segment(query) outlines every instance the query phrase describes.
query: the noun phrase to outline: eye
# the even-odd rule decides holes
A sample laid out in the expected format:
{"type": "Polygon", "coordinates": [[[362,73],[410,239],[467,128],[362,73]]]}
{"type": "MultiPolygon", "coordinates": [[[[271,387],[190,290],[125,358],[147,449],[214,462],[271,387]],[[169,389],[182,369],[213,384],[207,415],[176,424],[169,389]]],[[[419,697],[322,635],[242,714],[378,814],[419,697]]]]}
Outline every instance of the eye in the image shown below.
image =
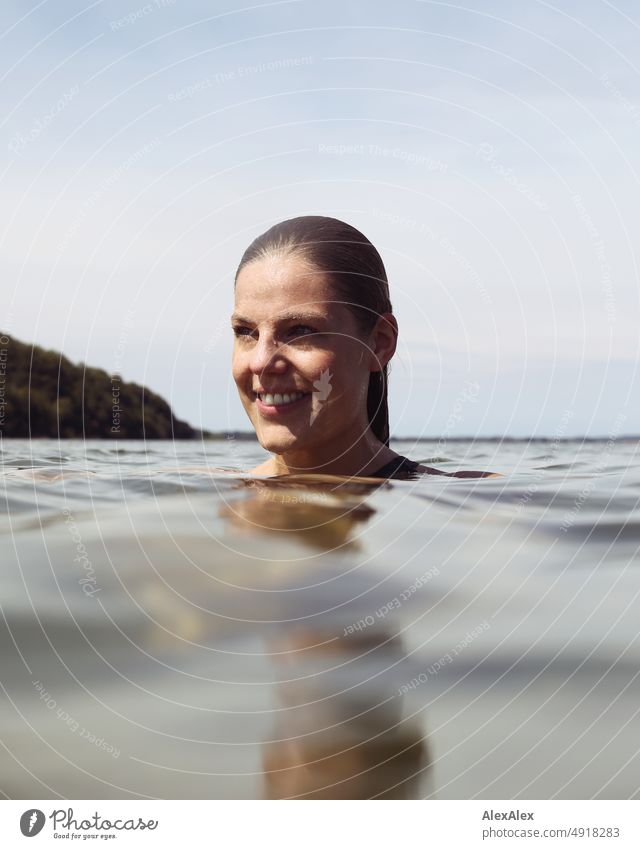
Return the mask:
{"type": "Polygon", "coordinates": [[[237,325],[232,327],[233,332],[236,337],[249,337],[255,334],[250,327],[237,325]]]}
{"type": "Polygon", "coordinates": [[[300,337],[309,335],[314,334],[317,332],[313,327],[306,325],[299,324],[299,325],[292,326],[289,330],[290,335],[295,339],[300,337]]]}

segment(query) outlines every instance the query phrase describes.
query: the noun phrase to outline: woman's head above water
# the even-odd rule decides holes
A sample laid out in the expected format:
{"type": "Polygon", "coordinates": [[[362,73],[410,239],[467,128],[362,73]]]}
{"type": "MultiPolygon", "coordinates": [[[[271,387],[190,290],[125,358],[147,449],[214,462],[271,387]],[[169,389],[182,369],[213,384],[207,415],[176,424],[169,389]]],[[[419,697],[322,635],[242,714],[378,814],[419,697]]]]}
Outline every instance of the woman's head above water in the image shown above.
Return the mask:
{"type": "Polygon", "coordinates": [[[363,234],[345,222],[329,217],[303,216],[278,223],[253,241],[243,255],[235,279],[233,374],[241,399],[262,446],[274,456],[254,471],[263,474],[306,472],[358,475],[370,473],[397,455],[388,448],[387,366],[396,349],[397,323],[393,316],[385,267],[377,250],[363,234]]]}

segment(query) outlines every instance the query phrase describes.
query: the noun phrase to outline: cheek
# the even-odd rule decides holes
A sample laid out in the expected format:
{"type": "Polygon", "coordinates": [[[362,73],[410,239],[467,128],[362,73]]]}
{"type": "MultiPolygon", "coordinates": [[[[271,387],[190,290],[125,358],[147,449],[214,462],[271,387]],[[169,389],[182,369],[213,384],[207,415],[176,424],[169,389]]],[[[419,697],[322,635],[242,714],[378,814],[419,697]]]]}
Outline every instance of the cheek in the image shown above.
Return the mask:
{"type": "Polygon", "coordinates": [[[248,370],[246,359],[240,352],[234,351],[232,358],[232,375],[236,383],[246,378],[248,370]]]}
{"type": "Polygon", "coordinates": [[[333,365],[335,361],[335,356],[333,352],[324,350],[303,351],[299,350],[291,353],[288,357],[288,362],[292,371],[296,372],[302,376],[307,380],[314,380],[327,370],[333,370],[333,365]]]}
{"type": "Polygon", "coordinates": [[[363,364],[364,362],[362,347],[347,340],[338,350],[332,352],[331,361],[331,370],[335,375],[336,381],[349,386],[360,384],[366,375],[366,370],[363,364]]]}

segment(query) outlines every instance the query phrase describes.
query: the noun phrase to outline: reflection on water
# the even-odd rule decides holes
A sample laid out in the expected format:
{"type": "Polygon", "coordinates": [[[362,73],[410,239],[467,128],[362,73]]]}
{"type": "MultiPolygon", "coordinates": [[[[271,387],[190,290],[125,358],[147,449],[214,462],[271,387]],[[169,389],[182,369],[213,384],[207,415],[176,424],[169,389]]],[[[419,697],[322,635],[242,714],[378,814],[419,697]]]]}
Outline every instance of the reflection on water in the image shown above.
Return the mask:
{"type": "MultiPolygon", "coordinates": [[[[628,798],[637,792],[638,562],[640,475],[635,443],[610,446],[606,471],[597,446],[555,446],[552,462],[542,445],[502,446],[499,460],[478,444],[468,447],[468,467],[498,469],[506,477],[482,480],[432,478],[376,484],[330,479],[256,480],[216,470],[226,459],[205,457],[193,446],[153,445],[145,455],[140,445],[68,442],[63,453],[49,443],[2,444],[2,588],[0,626],[0,771],[3,791],[9,798],[628,798]]],[[[431,455],[399,444],[399,452],[427,461],[431,455]]],[[[235,463],[249,467],[259,459],[248,449],[235,463]]],[[[462,458],[437,461],[447,470],[465,465],[462,458]]]]}
{"type": "Polygon", "coordinates": [[[366,522],[375,511],[365,503],[364,495],[372,491],[373,485],[354,484],[346,479],[333,478],[324,482],[290,481],[273,479],[245,480],[243,484],[249,492],[246,496],[232,505],[224,504],[219,514],[227,519],[232,526],[246,533],[273,534],[290,534],[307,545],[318,550],[331,551],[341,547],[359,548],[358,542],[352,539],[353,526],[357,523],[366,522]]]}
{"type": "Polygon", "coordinates": [[[281,674],[288,677],[277,684],[279,709],[272,733],[272,740],[265,746],[263,760],[267,798],[326,798],[355,799],[384,798],[418,798],[420,781],[428,768],[427,745],[415,723],[403,721],[401,698],[395,693],[385,692],[384,683],[357,682],[358,666],[377,667],[382,675],[388,666],[402,661],[402,643],[386,634],[347,640],[310,630],[299,632],[272,645],[283,665],[281,674]],[[351,668],[356,670],[346,687],[337,690],[334,669],[351,668]]]}
{"type": "MultiPolygon", "coordinates": [[[[402,640],[383,630],[345,636],[307,626],[271,640],[268,646],[280,673],[276,685],[279,708],[270,741],[264,746],[263,763],[267,798],[363,799],[378,798],[418,798],[420,778],[424,778],[428,765],[425,741],[415,723],[403,721],[401,697],[386,686],[384,671],[403,662],[402,640]],[[340,681],[348,680],[347,686],[337,685],[338,669],[340,681]],[[363,682],[361,669],[367,669],[363,682]]],[[[249,533],[272,533],[290,532],[310,547],[327,551],[360,547],[351,537],[354,525],[365,522],[376,512],[364,502],[372,487],[325,476],[325,480],[265,480],[244,482],[252,493],[234,506],[224,505],[219,512],[235,526],[249,533]]]]}

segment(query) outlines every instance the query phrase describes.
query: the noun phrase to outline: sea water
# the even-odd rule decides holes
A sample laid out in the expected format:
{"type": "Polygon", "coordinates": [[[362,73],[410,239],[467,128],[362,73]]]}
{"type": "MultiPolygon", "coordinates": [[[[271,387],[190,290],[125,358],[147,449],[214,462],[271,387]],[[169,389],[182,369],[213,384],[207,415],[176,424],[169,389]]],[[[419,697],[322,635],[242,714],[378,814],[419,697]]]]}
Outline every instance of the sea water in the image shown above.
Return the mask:
{"type": "Polygon", "coordinates": [[[396,442],[395,450],[443,469],[499,470],[504,477],[486,479],[424,478],[383,484],[253,480],[244,473],[266,456],[256,442],[233,439],[207,442],[5,441],[1,445],[2,573],[0,632],[0,790],[7,798],[631,798],[640,793],[640,559],[640,466],[637,439],[618,438],[600,441],[396,442]]]}

